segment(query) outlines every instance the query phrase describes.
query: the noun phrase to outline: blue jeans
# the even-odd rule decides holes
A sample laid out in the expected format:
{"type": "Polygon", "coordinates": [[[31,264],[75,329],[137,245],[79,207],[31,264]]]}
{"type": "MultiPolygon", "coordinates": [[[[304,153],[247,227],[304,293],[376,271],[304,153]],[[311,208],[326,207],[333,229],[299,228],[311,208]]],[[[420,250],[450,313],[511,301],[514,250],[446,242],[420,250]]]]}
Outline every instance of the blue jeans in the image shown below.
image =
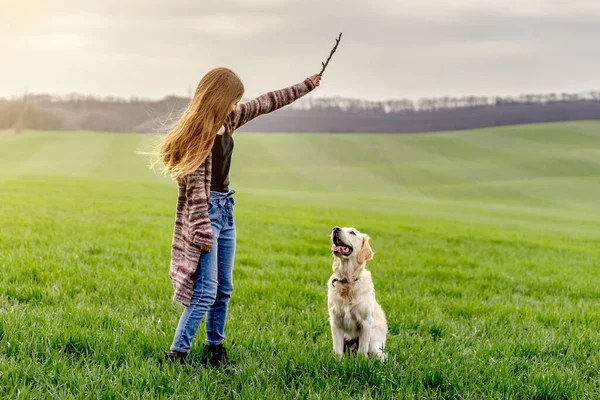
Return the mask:
{"type": "Polygon", "coordinates": [[[233,290],[232,275],[236,243],[236,231],[233,216],[233,195],[235,190],[228,193],[211,192],[209,203],[209,216],[214,237],[214,243],[210,252],[202,253],[197,270],[194,277],[194,289],[190,306],[183,310],[170,350],[189,354],[192,342],[206,313],[206,345],[217,345],[223,343],[226,316],[229,300],[233,290]]]}

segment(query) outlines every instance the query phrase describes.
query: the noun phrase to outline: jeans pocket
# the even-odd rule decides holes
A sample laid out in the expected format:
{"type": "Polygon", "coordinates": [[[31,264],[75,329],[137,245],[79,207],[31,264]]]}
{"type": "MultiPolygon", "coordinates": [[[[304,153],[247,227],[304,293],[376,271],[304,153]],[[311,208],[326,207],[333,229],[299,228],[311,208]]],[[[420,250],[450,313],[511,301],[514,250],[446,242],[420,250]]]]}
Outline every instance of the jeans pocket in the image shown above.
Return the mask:
{"type": "Polygon", "coordinates": [[[219,209],[219,202],[213,199],[209,199],[208,204],[208,212],[211,213],[219,209]]]}
{"type": "Polygon", "coordinates": [[[208,216],[212,223],[213,222],[219,220],[220,216],[220,206],[216,203],[212,201],[209,201],[208,210],[208,216]]]}

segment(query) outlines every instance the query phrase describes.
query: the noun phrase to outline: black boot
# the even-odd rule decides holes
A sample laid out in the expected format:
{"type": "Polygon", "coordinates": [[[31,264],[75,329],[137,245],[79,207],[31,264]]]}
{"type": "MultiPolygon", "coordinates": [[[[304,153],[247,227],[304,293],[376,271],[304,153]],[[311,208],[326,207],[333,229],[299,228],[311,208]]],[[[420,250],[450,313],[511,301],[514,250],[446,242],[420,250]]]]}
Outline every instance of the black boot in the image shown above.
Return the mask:
{"type": "Polygon", "coordinates": [[[227,354],[226,350],[222,344],[217,345],[213,346],[205,344],[204,347],[204,352],[201,361],[204,364],[208,364],[214,367],[220,367],[224,361],[225,362],[227,358],[227,354]]]}
{"type": "Polygon", "coordinates": [[[188,354],[175,351],[168,351],[170,352],[165,352],[165,359],[170,362],[173,363],[179,362],[182,366],[183,364],[184,366],[187,355],[188,354]]]}

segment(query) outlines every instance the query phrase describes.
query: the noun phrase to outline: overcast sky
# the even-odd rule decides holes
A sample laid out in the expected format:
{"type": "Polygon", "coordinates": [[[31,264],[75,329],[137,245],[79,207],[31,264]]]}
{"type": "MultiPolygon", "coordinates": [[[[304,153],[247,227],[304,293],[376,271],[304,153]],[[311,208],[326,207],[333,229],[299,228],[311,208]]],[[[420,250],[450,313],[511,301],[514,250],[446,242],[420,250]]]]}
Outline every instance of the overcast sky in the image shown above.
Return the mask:
{"type": "Polygon", "coordinates": [[[559,92],[576,92],[600,88],[600,0],[590,0],[221,0],[0,0],[0,97],[28,92],[61,94],[76,92],[92,94],[160,98],[167,94],[187,95],[206,71],[217,66],[228,66],[242,76],[248,97],[297,82],[318,71],[340,31],[345,35],[325,74],[317,95],[363,97],[372,100],[470,94],[481,95],[559,92]]]}

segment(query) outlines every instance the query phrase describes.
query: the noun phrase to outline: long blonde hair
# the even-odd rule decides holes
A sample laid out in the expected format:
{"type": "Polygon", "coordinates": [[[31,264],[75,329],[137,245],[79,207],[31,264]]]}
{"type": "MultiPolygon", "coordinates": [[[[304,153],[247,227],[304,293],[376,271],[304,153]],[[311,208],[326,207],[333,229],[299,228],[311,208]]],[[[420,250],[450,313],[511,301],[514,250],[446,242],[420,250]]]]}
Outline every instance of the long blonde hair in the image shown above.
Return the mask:
{"type": "Polygon", "coordinates": [[[186,181],[188,175],[197,170],[204,162],[210,153],[216,136],[219,130],[232,110],[232,105],[242,98],[244,91],[244,87],[240,79],[234,72],[227,68],[220,67],[209,71],[200,81],[193,97],[188,106],[178,121],[156,147],[152,154],[157,158],[153,165],[160,161],[164,167],[164,172],[169,174],[173,179],[180,181],[186,181]]]}

